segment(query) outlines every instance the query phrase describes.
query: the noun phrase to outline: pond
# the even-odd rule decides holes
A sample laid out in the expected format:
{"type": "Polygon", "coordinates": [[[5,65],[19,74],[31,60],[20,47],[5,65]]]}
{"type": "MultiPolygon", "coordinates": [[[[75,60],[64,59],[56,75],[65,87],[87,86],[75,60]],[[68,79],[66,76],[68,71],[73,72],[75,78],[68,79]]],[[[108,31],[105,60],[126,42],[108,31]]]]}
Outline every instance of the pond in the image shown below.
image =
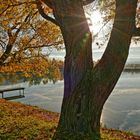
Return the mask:
{"type": "MultiPolygon", "coordinates": [[[[115,128],[124,130],[128,130],[140,135],[140,72],[123,72],[115,88],[110,96],[107,101],[103,109],[101,120],[102,124],[107,127],[111,128],[115,128]]],[[[40,106],[38,107],[44,108],[48,110],[56,112],[60,112],[63,94],[63,81],[59,81],[54,84],[51,81],[47,84],[40,83],[39,85],[35,85],[29,86],[28,82],[22,82],[22,80],[19,80],[19,83],[15,84],[11,84],[7,82],[3,82],[5,83],[0,85],[0,89],[6,88],[17,87],[25,87],[25,98],[16,99],[15,101],[31,105],[40,106]]],[[[17,93],[13,92],[5,94],[5,96],[11,96],[16,94],[17,93]]]]}

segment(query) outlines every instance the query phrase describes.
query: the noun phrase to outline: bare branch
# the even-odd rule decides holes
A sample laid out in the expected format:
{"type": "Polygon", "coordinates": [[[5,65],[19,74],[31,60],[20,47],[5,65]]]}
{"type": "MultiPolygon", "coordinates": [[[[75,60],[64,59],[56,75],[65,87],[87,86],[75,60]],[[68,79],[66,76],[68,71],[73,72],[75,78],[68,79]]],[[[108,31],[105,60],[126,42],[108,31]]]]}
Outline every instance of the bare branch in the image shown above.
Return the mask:
{"type": "Polygon", "coordinates": [[[50,8],[52,9],[53,7],[52,0],[40,0],[50,8]]]}
{"type": "Polygon", "coordinates": [[[36,1],[38,2],[36,2],[38,10],[42,17],[56,25],[59,26],[58,22],[56,20],[49,16],[45,14],[45,13],[41,5],[41,2],[38,0],[36,1]]]}
{"type": "Polygon", "coordinates": [[[10,6],[7,6],[0,14],[0,16],[6,11],[8,10],[10,6]]]}

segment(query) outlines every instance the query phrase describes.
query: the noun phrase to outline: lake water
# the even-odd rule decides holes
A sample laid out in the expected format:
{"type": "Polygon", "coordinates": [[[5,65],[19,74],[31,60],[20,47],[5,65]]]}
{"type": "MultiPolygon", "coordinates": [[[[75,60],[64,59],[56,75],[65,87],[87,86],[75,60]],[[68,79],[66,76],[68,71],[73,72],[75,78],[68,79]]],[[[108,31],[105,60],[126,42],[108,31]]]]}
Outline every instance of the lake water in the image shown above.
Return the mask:
{"type": "MultiPolygon", "coordinates": [[[[103,109],[101,121],[103,125],[105,125],[110,128],[115,128],[125,130],[129,130],[139,135],[140,135],[140,72],[123,72],[115,88],[110,96],[107,101],[103,109]]],[[[42,84],[34,86],[29,86],[28,83],[23,83],[7,85],[0,85],[0,89],[11,87],[17,87],[21,86],[26,88],[25,91],[25,98],[16,99],[15,101],[20,102],[31,105],[35,105],[48,110],[56,112],[60,112],[63,94],[63,81],[59,81],[55,84],[51,83],[46,84],[46,85],[42,84]]],[[[138,47],[134,47],[134,48],[130,50],[130,54],[127,63],[131,63],[129,64],[136,63],[140,63],[140,48],[138,47]]],[[[95,54],[99,57],[99,55],[101,56],[102,51],[98,50],[95,54]]],[[[10,96],[15,94],[17,93],[11,91],[10,96]]],[[[9,94],[4,94],[8,97],[9,94]]]]}
{"type": "MultiPolygon", "coordinates": [[[[129,130],[134,132],[135,133],[140,135],[140,75],[139,71],[138,73],[123,72],[115,88],[105,104],[102,115],[101,122],[105,125],[110,128],[118,128],[124,130],[129,130]]],[[[25,92],[25,98],[16,99],[15,101],[24,103],[26,104],[38,106],[45,109],[56,112],[60,112],[63,94],[63,81],[60,81],[55,84],[51,83],[49,83],[46,85],[42,84],[34,86],[28,86],[28,83],[24,83],[9,85],[2,85],[1,84],[0,89],[5,88],[12,87],[16,87],[22,86],[26,87],[25,92]]],[[[16,95],[15,91],[10,93],[10,96],[15,95],[16,95]]],[[[5,96],[9,97],[9,92],[5,96]]]]}
{"type": "MultiPolygon", "coordinates": [[[[136,44],[132,43],[130,47],[129,54],[127,61],[127,64],[140,64],[140,43],[138,44],[136,44]]],[[[100,48],[100,50],[97,46],[95,47],[94,47],[92,51],[93,51],[93,60],[95,61],[101,58],[102,55],[105,49],[105,47],[100,48]]],[[[63,50],[61,51],[53,50],[53,52],[52,52],[50,57],[63,60],[65,55],[65,51],[63,50]]]]}

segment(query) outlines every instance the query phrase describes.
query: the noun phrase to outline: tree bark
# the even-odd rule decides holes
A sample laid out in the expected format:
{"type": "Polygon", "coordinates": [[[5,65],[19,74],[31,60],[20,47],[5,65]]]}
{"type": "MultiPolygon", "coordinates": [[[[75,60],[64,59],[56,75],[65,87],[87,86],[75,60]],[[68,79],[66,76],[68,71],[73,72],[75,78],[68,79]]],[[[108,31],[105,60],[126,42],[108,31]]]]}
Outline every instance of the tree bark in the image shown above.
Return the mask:
{"type": "Polygon", "coordinates": [[[53,5],[55,6],[54,11],[54,15],[60,26],[64,40],[66,51],[65,61],[64,76],[65,87],[64,92],[64,97],[68,97],[72,92],[81,79],[88,69],[92,69],[93,64],[92,59],[92,39],[91,35],[86,19],[83,7],[82,2],[77,2],[61,0],[59,0],[53,5]]]}
{"type": "Polygon", "coordinates": [[[60,26],[64,40],[65,45],[66,49],[66,53],[64,71],[64,96],[62,105],[61,114],[57,130],[52,140],[96,140],[100,139],[100,119],[102,111],[103,106],[117,82],[123,69],[128,55],[129,47],[134,30],[135,26],[135,17],[137,4],[137,0],[129,1],[131,0],[116,0],[116,14],[112,31],[111,36],[104,54],[99,63],[94,67],[92,61],[92,40],[83,8],[82,2],[76,1],[58,0],[54,2],[53,8],[55,17],[60,26]]]}
{"type": "Polygon", "coordinates": [[[9,40],[5,50],[3,54],[1,55],[0,60],[0,66],[4,65],[5,61],[9,58],[13,47],[16,40],[16,38],[20,30],[19,28],[15,33],[16,34],[12,35],[12,30],[9,30],[8,32],[9,40]]]}
{"type": "Polygon", "coordinates": [[[6,61],[10,54],[13,47],[13,45],[10,45],[10,44],[6,46],[6,50],[5,51],[0,58],[0,66],[4,65],[5,60],[6,61]]]}

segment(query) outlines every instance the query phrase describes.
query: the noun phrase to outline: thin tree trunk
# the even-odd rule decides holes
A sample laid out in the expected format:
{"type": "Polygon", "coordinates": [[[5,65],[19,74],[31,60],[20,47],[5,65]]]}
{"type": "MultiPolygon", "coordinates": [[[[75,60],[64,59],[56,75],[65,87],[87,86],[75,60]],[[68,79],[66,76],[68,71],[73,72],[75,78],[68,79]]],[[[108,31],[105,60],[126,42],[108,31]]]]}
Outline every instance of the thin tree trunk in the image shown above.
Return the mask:
{"type": "Polygon", "coordinates": [[[0,66],[4,65],[4,63],[10,55],[11,51],[13,47],[13,45],[9,44],[6,46],[6,49],[0,58],[0,66]]]}
{"type": "Polygon", "coordinates": [[[9,39],[8,43],[6,47],[6,49],[2,55],[1,54],[0,61],[0,66],[4,65],[5,62],[9,57],[11,53],[13,47],[16,40],[16,38],[20,30],[19,28],[15,33],[13,37],[12,32],[10,29],[8,32],[7,31],[9,38],[9,39]]]}
{"type": "Polygon", "coordinates": [[[13,30],[12,29],[8,30],[7,34],[8,34],[9,39],[8,43],[6,47],[6,49],[2,55],[1,54],[0,61],[0,66],[4,65],[5,61],[10,57],[12,49],[14,46],[14,44],[18,35],[19,31],[20,32],[22,25],[15,31],[17,32],[13,33],[12,32],[13,30]]]}
{"type": "Polygon", "coordinates": [[[116,0],[116,14],[114,23],[113,28],[110,39],[104,54],[99,63],[93,68],[92,59],[92,48],[91,50],[92,41],[91,36],[84,13],[83,7],[81,2],[77,2],[62,0],[57,0],[54,5],[54,14],[56,19],[59,23],[64,39],[66,50],[65,64],[64,71],[64,96],[62,106],[60,119],[57,130],[53,138],[55,140],[96,140],[100,139],[100,120],[102,109],[104,104],[114,87],[123,69],[128,55],[129,47],[131,39],[135,25],[135,15],[137,0],[129,1],[131,0],[116,0]]]}

